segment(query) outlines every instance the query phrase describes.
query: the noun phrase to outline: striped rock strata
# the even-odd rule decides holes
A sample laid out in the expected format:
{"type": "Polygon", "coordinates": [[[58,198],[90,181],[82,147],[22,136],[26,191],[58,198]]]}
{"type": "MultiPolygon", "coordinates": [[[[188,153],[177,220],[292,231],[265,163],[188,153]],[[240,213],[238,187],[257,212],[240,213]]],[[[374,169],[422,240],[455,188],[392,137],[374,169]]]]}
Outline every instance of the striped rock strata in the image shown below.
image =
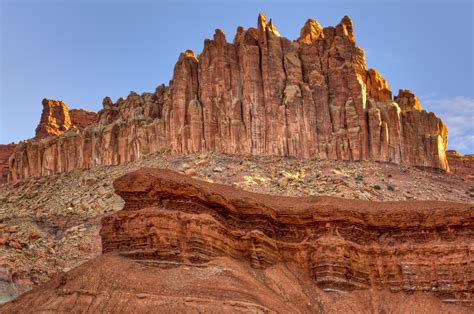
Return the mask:
{"type": "Polygon", "coordinates": [[[123,210],[103,218],[101,234],[104,256],[85,264],[46,284],[41,285],[0,309],[4,311],[20,312],[29,308],[48,311],[131,311],[142,312],[158,307],[162,310],[212,311],[221,308],[229,311],[286,312],[465,312],[472,312],[474,284],[474,212],[471,205],[436,201],[372,202],[323,197],[315,198],[295,198],[261,195],[193,179],[168,170],[143,169],[128,174],[114,181],[115,191],[126,201],[123,210]]]}

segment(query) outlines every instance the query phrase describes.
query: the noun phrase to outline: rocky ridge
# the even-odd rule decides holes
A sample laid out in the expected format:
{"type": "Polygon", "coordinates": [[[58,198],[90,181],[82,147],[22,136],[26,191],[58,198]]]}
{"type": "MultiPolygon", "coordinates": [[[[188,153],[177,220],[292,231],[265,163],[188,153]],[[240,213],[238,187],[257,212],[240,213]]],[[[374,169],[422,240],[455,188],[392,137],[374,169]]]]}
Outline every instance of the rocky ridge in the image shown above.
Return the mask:
{"type": "Polygon", "coordinates": [[[2,307],[1,311],[23,311],[30,308],[46,311],[150,311],[153,307],[171,311],[209,311],[225,309],[229,311],[286,312],[366,311],[387,312],[423,311],[468,313],[472,309],[473,277],[472,245],[474,217],[471,204],[432,201],[376,202],[338,199],[329,197],[286,198],[251,193],[221,185],[193,179],[168,170],[143,169],[129,173],[114,182],[115,191],[126,201],[123,210],[103,218],[101,234],[104,255],[55,278],[2,307]]]}
{"type": "Polygon", "coordinates": [[[47,175],[102,165],[113,165],[137,160],[148,154],[165,148],[183,154],[212,151],[230,154],[272,156],[289,156],[312,159],[385,161],[400,164],[449,170],[446,158],[447,131],[442,121],[433,114],[422,110],[417,98],[409,91],[401,90],[394,101],[388,84],[375,69],[366,69],[364,51],[356,45],[352,22],[347,16],[335,27],[322,27],[314,20],[308,20],[303,27],[299,38],[294,41],[281,37],[273,23],[260,14],[255,28],[246,29],[239,27],[232,43],[228,43],[222,30],[216,30],[213,39],[205,39],[203,51],[197,57],[189,50],[181,54],[174,68],[173,78],[169,86],[160,85],[153,93],[138,94],[132,91],[126,99],[120,98],[115,103],[107,96],[103,102],[103,109],[98,113],[97,122],[82,129],[70,128],[72,123],[63,102],[47,101],[37,133],[39,138],[54,134],[46,139],[20,142],[9,162],[9,180],[13,182],[22,178],[47,175]]]}

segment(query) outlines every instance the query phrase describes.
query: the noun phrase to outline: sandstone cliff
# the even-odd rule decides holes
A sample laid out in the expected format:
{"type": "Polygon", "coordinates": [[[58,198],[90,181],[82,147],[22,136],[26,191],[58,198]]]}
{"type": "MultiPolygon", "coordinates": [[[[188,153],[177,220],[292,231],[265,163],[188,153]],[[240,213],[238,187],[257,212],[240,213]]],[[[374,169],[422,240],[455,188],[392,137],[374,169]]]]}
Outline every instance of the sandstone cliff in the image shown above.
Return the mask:
{"type": "Polygon", "coordinates": [[[143,312],[157,310],[176,312],[189,311],[206,312],[210,311],[303,312],[373,312],[382,313],[445,312],[472,313],[474,263],[472,243],[474,235],[474,213],[470,204],[433,201],[379,202],[358,201],[325,197],[301,198],[277,197],[241,191],[230,187],[197,180],[163,169],[143,169],[125,175],[114,182],[115,191],[126,201],[123,210],[103,218],[101,234],[104,255],[42,285],[0,308],[3,312],[21,312],[33,308],[39,311],[143,312]]]}
{"type": "Polygon", "coordinates": [[[46,138],[47,137],[62,134],[72,126],[69,111],[66,105],[63,101],[59,101],[47,99],[43,99],[42,103],[43,109],[41,117],[40,122],[36,129],[36,134],[35,138],[38,139],[46,138]]]}
{"type": "Polygon", "coordinates": [[[96,123],[98,118],[97,113],[89,111],[82,109],[73,109],[69,110],[70,120],[71,118],[71,124],[79,128],[84,128],[88,126],[92,125],[96,123]]]}
{"type": "Polygon", "coordinates": [[[98,117],[96,113],[81,109],[75,109],[69,110],[66,104],[62,101],[43,99],[42,103],[43,109],[39,125],[37,126],[36,131],[35,139],[40,139],[63,134],[68,130],[73,127],[82,129],[96,123],[98,117]]]}
{"type": "Polygon", "coordinates": [[[209,150],[232,154],[274,155],[321,159],[348,160],[373,160],[449,170],[446,158],[447,130],[443,123],[433,114],[422,110],[417,98],[409,91],[401,91],[394,101],[388,84],[375,69],[366,69],[364,53],[355,43],[352,21],[345,16],[336,27],[322,28],[315,20],[308,20],[303,27],[299,38],[294,41],[281,37],[273,23],[260,14],[257,28],[244,29],[240,26],[231,44],[220,29],[216,31],[212,40],[205,40],[203,51],[197,57],[189,50],[181,54],[175,66],[170,86],[159,86],[154,93],[137,94],[133,92],[125,99],[121,98],[114,103],[108,96],[103,100],[103,109],[98,114],[98,122],[82,130],[68,127],[71,123],[66,114],[59,114],[50,134],[64,134],[41,141],[28,141],[20,144],[10,160],[10,181],[25,177],[44,175],[100,165],[116,164],[135,160],[148,153],[163,149],[184,154],[209,150]]]}

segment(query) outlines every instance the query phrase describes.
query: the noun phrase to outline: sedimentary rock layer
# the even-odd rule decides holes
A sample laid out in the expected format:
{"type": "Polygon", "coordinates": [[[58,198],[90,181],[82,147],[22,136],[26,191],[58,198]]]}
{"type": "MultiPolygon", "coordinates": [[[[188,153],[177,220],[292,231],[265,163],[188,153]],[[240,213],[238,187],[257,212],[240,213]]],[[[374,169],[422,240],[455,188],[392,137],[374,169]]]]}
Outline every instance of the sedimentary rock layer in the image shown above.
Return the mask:
{"type": "Polygon", "coordinates": [[[97,113],[89,111],[82,109],[72,109],[68,111],[70,112],[69,113],[72,125],[77,127],[80,128],[84,128],[91,125],[95,124],[97,121],[98,117],[97,113]]]}
{"type": "Polygon", "coordinates": [[[144,169],[127,174],[114,182],[114,189],[126,201],[123,210],[103,218],[101,234],[104,255],[53,279],[0,308],[0,312],[23,312],[32,308],[39,311],[144,312],[162,311],[177,312],[240,312],[386,312],[395,313],[418,312],[445,312],[472,313],[474,285],[473,237],[474,213],[471,205],[436,201],[378,202],[355,201],[325,197],[319,198],[295,198],[270,196],[241,191],[230,187],[199,181],[168,170],[144,169]]]}
{"type": "MultiPolygon", "coordinates": [[[[115,164],[134,160],[149,152],[165,149],[184,154],[206,150],[212,150],[232,154],[271,155],[340,160],[368,160],[383,161],[448,170],[446,158],[447,130],[443,123],[433,114],[422,110],[417,98],[409,90],[401,90],[394,101],[388,84],[375,69],[366,69],[364,53],[355,43],[352,21],[345,16],[336,27],[322,28],[315,20],[308,20],[303,27],[299,38],[294,41],[281,37],[271,21],[267,23],[265,16],[260,14],[257,28],[244,29],[239,27],[232,43],[228,43],[222,30],[216,30],[213,40],[205,40],[203,51],[197,57],[189,50],[181,54],[174,68],[173,78],[169,86],[159,86],[154,93],[137,94],[133,92],[125,99],[120,98],[115,104],[108,96],[104,99],[97,123],[83,130],[74,130],[44,141],[28,141],[19,146],[10,162],[10,179],[14,181],[23,177],[44,175],[93,166],[115,164]]],[[[55,118],[55,126],[49,134],[63,130],[69,122],[64,113],[55,118]]],[[[43,137],[43,126],[39,126],[38,137],[43,137]]]]}
{"type": "Polygon", "coordinates": [[[323,291],[314,284],[306,273],[301,273],[296,265],[286,264],[278,264],[265,269],[253,269],[246,263],[228,258],[217,258],[207,264],[199,266],[184,265],[168,268],[150,266],[111,253],[94,259],[37,287],[14,300],[0,307],[0,313],[22,313],[34,311],[38,312],[123,313],[214,313],[385,313],[471,313],[472,308],[464,306],[443,303],[432,294],[419,292],[408,294],[403,292],[395,293],[384,290],[356,290],[344,293],[323,291]]]}
{"type": "Polygon", "coordinates": [[[422,291],[432,293],[447,302],[470,303],[474,295],[474,211],[470,204],[428,201],[380,202],[348,200],[325,197],[313,198],[297,198],[266,196],[237,190],[230,187],[195,180],[168,170],[144,169],[125,175],[114,182],[115,191],[126,201],[123,211],[104,218],[101,233],[104,253],[113,252],[153,265],[189,264],[193,265],[206,263],[217,257],[227,257],[248,262],[254,268],[264,269],[280,263],[291,263],[301,268],[319,288],[326,290],[351,291],[355,289],[374,289],[409,292],[422,291]]]}

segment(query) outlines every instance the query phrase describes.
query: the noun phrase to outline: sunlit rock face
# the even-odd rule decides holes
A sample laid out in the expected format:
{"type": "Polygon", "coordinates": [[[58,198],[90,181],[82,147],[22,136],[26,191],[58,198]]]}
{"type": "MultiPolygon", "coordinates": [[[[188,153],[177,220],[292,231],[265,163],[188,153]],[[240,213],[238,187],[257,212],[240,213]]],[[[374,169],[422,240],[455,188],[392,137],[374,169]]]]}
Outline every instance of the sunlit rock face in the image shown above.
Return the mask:
{"type": "Polygon", "coordinates": [[[98,119],[97,113],[88,111],[83,109],[73,109],[69,110],[65,102],[56,100],[46,99],[42,100],[43,109],[39,125],[37,126],[36,131],[35,139],[40,139],[63,134],[68,130],[73,127],[82,129],[96,123],[98,119]]]}
{"type": "Polygon", "coordinates": [[[51,136],[58,135],[62,134],[69,129],[72,125],[68,109],[66,105],[63,101],[60,101],[48,99],[43,99],[42,103],[43,109],[40,122],[36,129],[36,133],[35,138],[40,139],[45,138],[51,136]]]}
{"type": "Polygon", "coordinates": [[[449,170],[446,158],[447,130],[442,121],[433,114],[422,110],[418,100],[411,91],[403,91],[393,100],[389,85],[376,70],[366,68],[364,51],[356,45],[352,20],[345,16],[336,27],[322,27],[314,20],[308,20],[301,30],[299,39],[293,41],[281,37],[273,23],[260,13],[256,28],[245,29],[239,26],[231,44],[221,30],[216,30],[213,39],[205,39],[203,51],[197,56],[189,50],[180,55],[169,86],[160,85],[153,93],[138,94],[132,91],[126,99],[120,98],[114,103],[109,97],[105,98],[96,122],[84,128],[72,128],[75,114],[70,117],[60,104],[46,102],[48,115],[44,111],[37,136],[60,134],[41,141],[28,141],[20,144],[10,160],[10,180],[62,172],[78,168],[88,168],[98,165],[111,165],[135,160],[148,153],[163,149],[184,154],[209,150],[232,154],[269,155],[341,160],[369,160],[390,162],[449,170]]]}

